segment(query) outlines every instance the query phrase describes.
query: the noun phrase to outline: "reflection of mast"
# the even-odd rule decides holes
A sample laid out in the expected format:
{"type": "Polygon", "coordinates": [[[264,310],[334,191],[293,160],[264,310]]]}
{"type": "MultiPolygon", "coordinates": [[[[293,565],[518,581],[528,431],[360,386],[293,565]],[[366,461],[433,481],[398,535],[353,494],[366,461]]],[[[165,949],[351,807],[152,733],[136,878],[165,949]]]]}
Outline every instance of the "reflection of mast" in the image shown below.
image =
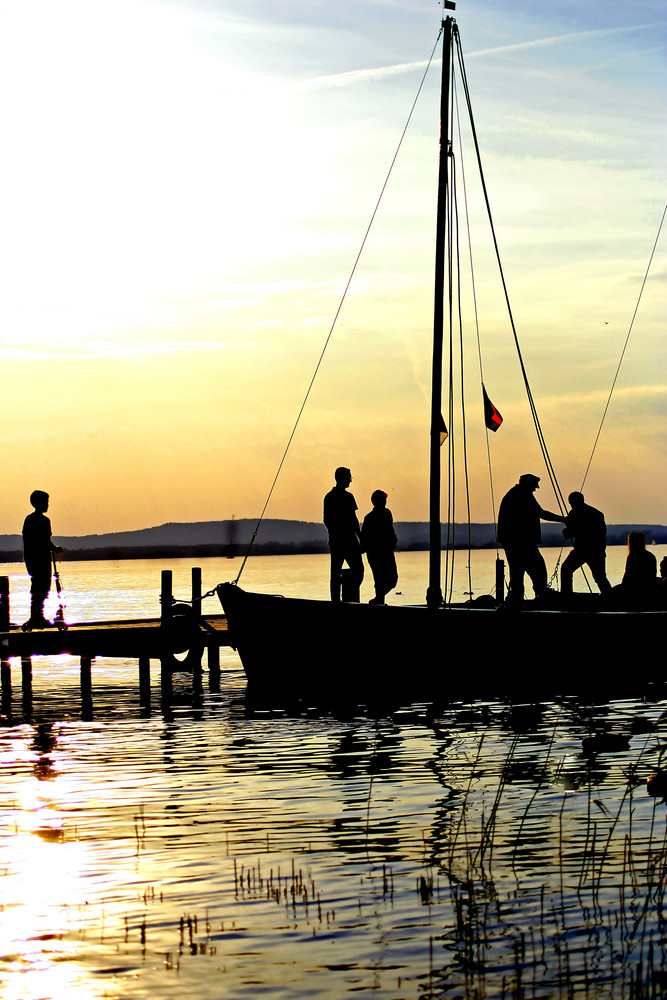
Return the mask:
{"type": "Polygon", "coordinates": [[[236,554],[236,534],[237,524],[235,520],[235,515],[232,515],[231,520],[227,522],[228,534],[228,540],[226,548],[226,557],[232,559],[236,554]]]}

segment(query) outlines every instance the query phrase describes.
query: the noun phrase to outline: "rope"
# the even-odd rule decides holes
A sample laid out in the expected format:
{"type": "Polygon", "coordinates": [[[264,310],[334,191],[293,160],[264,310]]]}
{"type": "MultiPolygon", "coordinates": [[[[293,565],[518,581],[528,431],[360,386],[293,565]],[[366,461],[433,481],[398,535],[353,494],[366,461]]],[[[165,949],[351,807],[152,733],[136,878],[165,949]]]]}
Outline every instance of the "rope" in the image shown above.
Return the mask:
{"type": "Polygon", "coordinates": [[[588,475],[608,411],[632,330],[639,307],[662,228],[667,210],[667,204],[663,210],[657,233],[650,256],[630,325],[620,357],[602,417],[583,478],[580,489],[582,493],[588,475]]]}
{"type": "MultiPolygon", "coordinates": [[[[459,141],[459,156],[461,163],[461,176],[466,223],[466,228],[471,279],[471,291],[472,295],[481,389],[485,391],[482,356],[480,328],[473,258],[472,241],[468,203],[465,169],[464,165],[458,99],[454,80],[454,85],[456,100],[456,110],[459,141]]],[[[490,443],[489,428],[485,425],[485,430],[488,470],[492,512],[495,536],[497,522],[495,496],[490,443]]],[[[499,553],[499,548],[496,541],[496,557],[499,553]]]]}
{"type": "Polygon", "coordinates": [[[259,518],[250,540],[239,571],[233,583],[238,584],[248,559],[272,496],[316,379],[345,301],[358,265],[376,217],[383,197],[422,90],[442,33],[441,28],[430,56],[390,165],[349,276],[312,376],[302,402],[259,518]]]}
{"type": "Polygon", "coordinates": [[[454,25],[454,34],[459,64],[473,140],[484,198],[505,300],[522,376],[536,432],[549,478],[562,513],[566,507],[548,450],[531,390],[514,320],[491,211],[487,188],[481,161],[481,154],[473,116],[472,107],[458,28],[454,25]]]}

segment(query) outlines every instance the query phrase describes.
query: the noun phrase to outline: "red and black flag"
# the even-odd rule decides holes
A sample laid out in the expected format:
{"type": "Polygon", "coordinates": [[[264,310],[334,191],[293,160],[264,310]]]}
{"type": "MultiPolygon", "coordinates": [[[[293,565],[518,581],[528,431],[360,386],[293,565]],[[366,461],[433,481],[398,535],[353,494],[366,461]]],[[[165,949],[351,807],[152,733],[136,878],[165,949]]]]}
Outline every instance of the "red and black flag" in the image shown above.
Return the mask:
{"type": "Polygon", "coordinates": [[[442,445],[448,436],[448,431],[441,413],[439,423],[440,445],[442,445]]]}
{"type": "Polygon", "coordinates": [[[501,415],[489,398],[483,385],[482,387],[483,392],[484,416],[486,427],[494,432],[498,430],[503,421],[503,419],[501,415]]]}

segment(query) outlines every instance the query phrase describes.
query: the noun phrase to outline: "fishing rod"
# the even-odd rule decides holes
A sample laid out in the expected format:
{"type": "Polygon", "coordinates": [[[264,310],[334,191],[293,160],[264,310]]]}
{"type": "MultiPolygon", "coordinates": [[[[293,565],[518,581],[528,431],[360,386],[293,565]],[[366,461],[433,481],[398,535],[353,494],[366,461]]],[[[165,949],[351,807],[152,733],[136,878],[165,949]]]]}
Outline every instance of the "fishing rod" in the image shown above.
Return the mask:
{"type": "Polygon", "coordinates": [[[55,584],[59,605],[57,612],[52,623],[60,630],[67,630],[68,626],[64,619],[65,602],[64,593],[57,567],[56,556],[55,549],[51,553],[55,584]]]}

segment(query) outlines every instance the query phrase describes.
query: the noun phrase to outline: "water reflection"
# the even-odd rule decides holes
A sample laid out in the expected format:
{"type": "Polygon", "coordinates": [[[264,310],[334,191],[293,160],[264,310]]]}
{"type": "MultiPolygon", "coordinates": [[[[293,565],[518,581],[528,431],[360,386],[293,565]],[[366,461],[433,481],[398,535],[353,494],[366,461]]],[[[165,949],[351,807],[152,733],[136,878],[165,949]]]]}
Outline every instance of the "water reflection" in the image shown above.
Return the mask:
{"type": "Polygon", "coordinates": [[[76,685],[57,684],[62,718],[42,717],[38,700],[35,722],[1,730],[2,973],[12,985],[6,997],[74,995],[86,997],[119,996],[249,997],[342,996],[363,990],[386,1000],[400,997],[514,995],[555,996],[570,987],[579,995],[627,982],[642,954],[645,975],[660,974],[665,928],[660,914],[665,886],[665,806],[645,794],[645,780],[658,763],[664,723],[661,707],[629,702],[589,709],[570,703],[512,708],[495,703],[435,708],[425,705],[378,720],[357,712],[346,722],[326,716],[247,712],[241,675],[232,675],[219,696],[206,695],[196,711],[186,698],[175,703],[171,717],[142,717],[132,692],[107,680],[94,721],[86,723],[76,714],[76,685]],[[584,740],[596,732],[618,732],[627,738],[626,749],[584,755],[584,740]]]}

